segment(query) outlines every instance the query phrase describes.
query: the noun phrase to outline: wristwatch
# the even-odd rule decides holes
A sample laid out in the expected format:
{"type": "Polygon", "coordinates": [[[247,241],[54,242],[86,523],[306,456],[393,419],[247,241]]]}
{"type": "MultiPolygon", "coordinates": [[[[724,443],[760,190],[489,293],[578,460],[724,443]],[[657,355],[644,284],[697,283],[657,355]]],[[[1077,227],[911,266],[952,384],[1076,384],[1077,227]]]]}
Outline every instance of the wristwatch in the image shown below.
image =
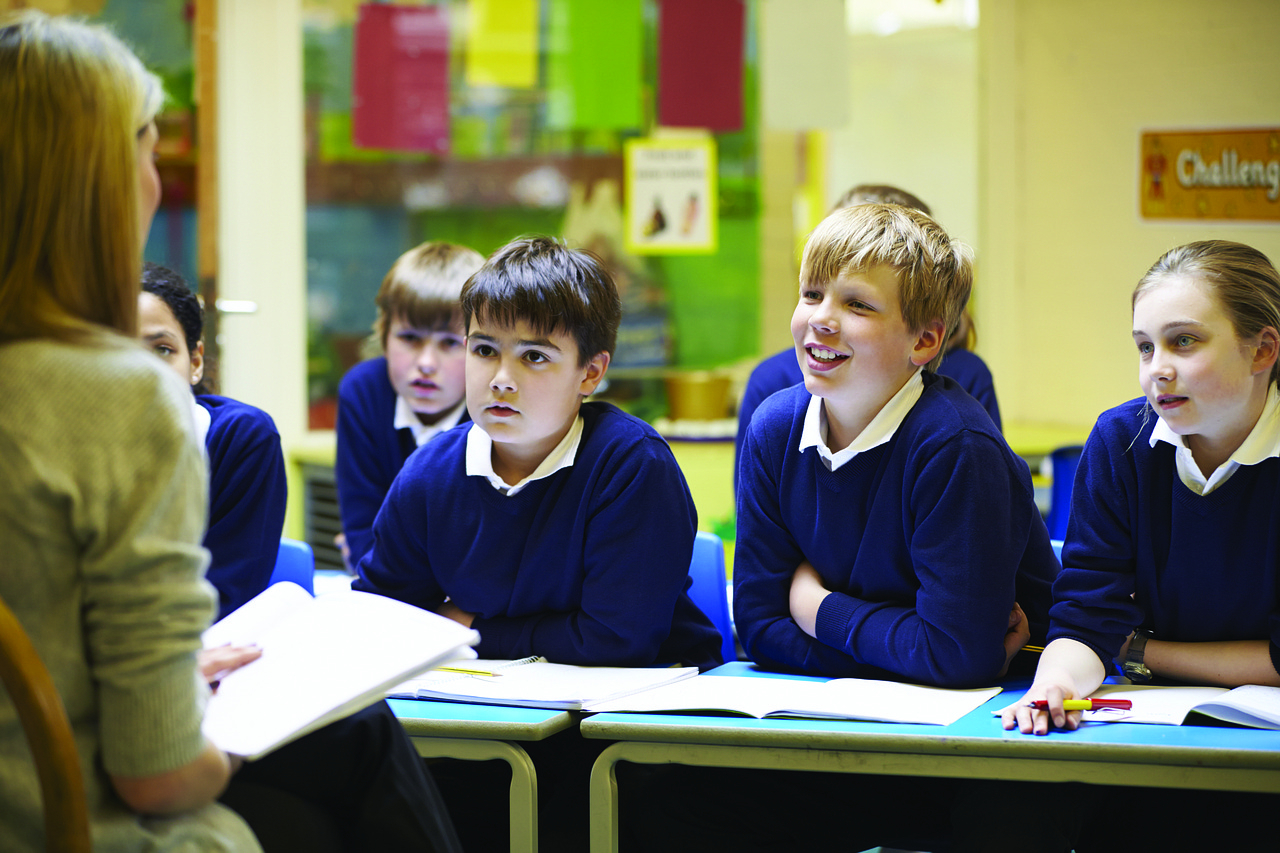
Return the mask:
{"type": "Polygon", "coordinates": [[[1129,644],[1125,658],[1122,663],[1123,674],[1133,683],[1146,683],[1151,681],[1153,676],[1150,670],[1144,662],[1145,644],[1154,634],[1150,631],[1141,629],[1136,631],[1129,644]]]}

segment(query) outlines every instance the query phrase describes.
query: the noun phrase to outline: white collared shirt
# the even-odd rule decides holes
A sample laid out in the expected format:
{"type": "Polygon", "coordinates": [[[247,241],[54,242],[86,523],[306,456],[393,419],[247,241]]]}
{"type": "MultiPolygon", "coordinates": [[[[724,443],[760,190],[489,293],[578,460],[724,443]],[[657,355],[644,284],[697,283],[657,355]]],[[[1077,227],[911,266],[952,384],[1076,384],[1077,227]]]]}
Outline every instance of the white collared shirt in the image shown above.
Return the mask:
{"type": "Polygon", "coordinates": [[[443,417],[433,425],[424,425],[403,397],[397,395],[393,425],[395,429],[410,429],[414,437],[416,446],[420,447],[436,435],[454,426],[460,421],[461,415],[465,407],[465,399],[461,401],[443,417]]]}
{"type": "Polygon", "coordinates": [[[467,435],[466,456],[466,475],[471,476],[485,476],[493,487],[508,497],[513,496],[531,482],[548,477],[562,469],[573,465],[583,432],[583,419],[580,414],[575,419],[567,433],[532,473],[514,485],[509,485],[494,472],[492,464],[492,441],[488,433],[474,423],[467,435]]]}
{"type": "Polygon", "coordinates": [[[829,431],[827,418],[821,397],[812,396],[806,413],[798,449],[801,453],[814,446],[829,471],[834,471],[859,454],[885,443],[892,437],[923,392],[922,370],[918,369],[898,392],[889,400],[855,439],[846,447],[833,453],[829,448],[827,442],[829,431]]]}
{"type": "Polygon", "coordinates": [[[1174,446],[1177,472],[1182,483],[1198,495],[1207,495],[1228,480],[1239,467],[1257,464],[1270,458],[1280,457],[1280,397],[1275,384],[1271,384],[1266,402],[1258,420],[1237,450],[1206,479],[1194,459],[1182,436],[1174,433],[1161,418],[1154,427],[1149,443],[1153,448],[1158,441],[1164,441],[1174,446]]]}

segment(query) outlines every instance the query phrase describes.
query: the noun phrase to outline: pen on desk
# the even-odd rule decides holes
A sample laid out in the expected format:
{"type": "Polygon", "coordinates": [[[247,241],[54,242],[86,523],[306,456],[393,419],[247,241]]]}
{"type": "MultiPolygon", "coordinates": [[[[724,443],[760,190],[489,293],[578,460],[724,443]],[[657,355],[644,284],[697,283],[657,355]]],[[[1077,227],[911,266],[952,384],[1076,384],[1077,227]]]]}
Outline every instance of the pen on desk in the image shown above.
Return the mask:
{"type": "Polygon", "coordinates": [[[1043,646],[1028,644],[1030,645],[1024,645],[1021,650],[1034,653],[1041,653],[1045,650],[1043,646]]]}
{"type": "MultiPolygon", "coordinates": [[[[1117,699],[1095,698],[1096,699],[1067,699],[1063,701],[1063,707],[1065,711],[1084,710],[1114,709],[1121,710],[1129,710],[1133,707],[1131,700],[1123,699],[1117,699]]],[[[1028,706],[1040,710],[1047,710],[1048,704],[1047,700],[1037,700],[1026,703],[1028,706]]]]}
{"type": "Polygon", "coordinates": [[[491,677],[500,677],[502,673],[485,670],[446,666],[436,667],[436,671],[491,677]]]}

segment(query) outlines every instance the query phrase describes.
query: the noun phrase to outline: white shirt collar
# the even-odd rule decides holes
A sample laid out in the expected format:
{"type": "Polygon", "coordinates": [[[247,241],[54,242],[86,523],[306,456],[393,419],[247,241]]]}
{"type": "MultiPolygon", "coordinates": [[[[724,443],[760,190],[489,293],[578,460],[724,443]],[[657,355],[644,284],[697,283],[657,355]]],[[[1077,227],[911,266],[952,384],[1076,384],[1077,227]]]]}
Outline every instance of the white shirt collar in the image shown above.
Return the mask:
{"type": "Polygon", "coordinates": [[[199,445],[202,449],[206,449],[206,445],[207,435],[211,425],[211,415],[209,411],[197,401],[196,396],[193,394],[191,398],[192,412],[195,425],[195,436],[199,445]]]}
{"type": "Polygon", "coordinates": [[[1267,400],[1257,422],[1236,451],[1207,478],[1202,474],[1182,436],[1175,433],[1159,418],[1148,442],[1153,448],[1159,440],[1174,445],[1177,470],[1180,480],[1195,493],[1205,496],[1220,486],[1241,466],[1255,465],[1269,458],[1280,457],[1280,394],[1274,384],[1269,387],[1267,400]]]}
{"type": "Polygon", "coordinates": [[[828,429],[827,417],[820,397],[812,396],[806,413],[798,450],[802,452],[813,446],[830,471],[834,471],[859,454],[885,443],[892,437],[923,392],[922,370],[918,369],[898,392],[889,400],[850,445],[833,453],[827,445],[828,429]]]}
{"type": "Polygon", "coordinates": [[[583,432],[583,418],[578,415],[565,436],[532,473],[514,485],[509,485],[494,472],[492,465],[492,439],[482,428],[473,424],[467,435],[466,456],[466,475],[471,476],[485,476],[493,487],[508,497],[513,496],[531,482],[545,478],[574,463],[583,432]]]}
{"type": "Polygon", "coordinates": [[[454,426],[460,421],[461,415],[465,407],[465,400],[461,401],[443,417],[433,425],[427,425],[422,423],[402,396],[397,395],[393,425],[395,429],[410,429],[414,437],[416,445],[420,447],[436,435],[454,426]]]}

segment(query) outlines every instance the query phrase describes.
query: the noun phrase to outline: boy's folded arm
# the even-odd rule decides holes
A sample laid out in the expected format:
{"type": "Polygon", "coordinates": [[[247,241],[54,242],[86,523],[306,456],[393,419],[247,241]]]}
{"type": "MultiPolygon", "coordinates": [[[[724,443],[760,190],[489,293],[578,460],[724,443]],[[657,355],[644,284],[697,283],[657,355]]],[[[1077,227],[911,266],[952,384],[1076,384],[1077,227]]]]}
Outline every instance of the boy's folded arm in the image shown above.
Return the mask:
{"type": "Polygon", "coordinates": [[[1013,604],[1017,574],[1035,519],[1027,483],[1021,483],[989,437],[962,432],[922,457],[927,461],[913,475],[910,552],[918,585],[913,602],[869,601],[839,592],[825,598],[817,619],[817,637],[825,643],[848,651],[860,660],[918,682],[955,687],[981,684],[997,678],[1006,661],[1003,642],[1013,604]]]}
{"type": "Polygon", "coordinates": [[[379,594],[434,611],[445,601],[445,595],[431,568],[429,552],[426,546],[429,524],[422,518],[402,514],[401,508],[419,506],[412,495],[402,496],[400,492],[411,492],[402,479],[397,479],[373,527],[372,545],[356,568],[357,574],[351,585],[352,590],[379,594]]]}
{"type": "Polygon", "coordinates": [[[483,639],[477,649],[480,655],[504,658],[538,654],[558,662],[594,665],[645,666],[658,662],[659,649],[671,634],[676,604],[687,580],[697,522],[692,498],[670,450],[655,437],[636,446],[616,467],[600,477],[600,484],[590,499],[593,506],[585,536],[584,571],[579,608],[564,612],[544,612],[521,616],[478,618],[472,623],[483,639]]]}
{"type": "Polygon", "coordinates": [[[790,589],[796,569],[806,559],[783,521],[776,497],[777,490],[768,471],[777,463],[766,456],[764,444],[753,431],[748,434],[740,466],[733,604],[736,624],[744,649],[751,660],[769,669],[835,676],[851,676],[865,673],[865,668],[850,656],[823,644],[800,629],[790,613],[790,589]]]}

